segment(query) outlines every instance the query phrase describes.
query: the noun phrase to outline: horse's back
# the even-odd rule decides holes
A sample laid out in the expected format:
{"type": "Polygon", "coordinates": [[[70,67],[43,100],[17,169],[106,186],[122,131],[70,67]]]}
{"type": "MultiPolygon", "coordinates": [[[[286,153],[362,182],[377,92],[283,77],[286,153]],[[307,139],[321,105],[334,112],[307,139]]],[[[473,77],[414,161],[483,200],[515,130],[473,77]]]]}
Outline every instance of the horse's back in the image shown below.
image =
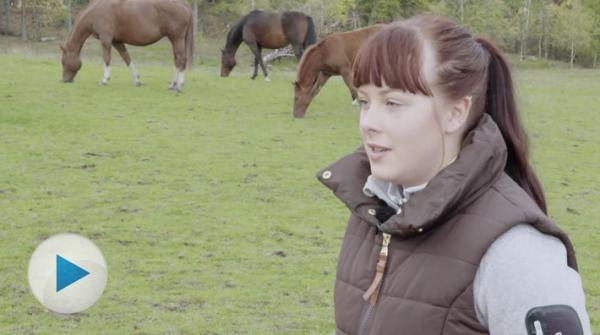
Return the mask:
{"type": "Polygon", "coordinates": [[[301,42],[308,29],[309,21],[309,16],[304,13],[296,11],[288,11],[281,14],[281,24],[285,35],[290,39],[297,39],[301,42]]]}
{"type": "Polygon", "coordinates": [[[191,21],[191,8],[184,0],[172,0],[168,1],[160,0],[98,0],[89,5],[93,7],[90,13],[93,17],[95,33],[99,35],[107,34],[112,36],[115,41],[141,46],[154,43],[164,36],[172,38],[185,34],[186,29],[191,21]]]}
{"type": "Polygon", "coordinates": [[[267,12],[256,10],[254,10],[247,15],[245,19],[245,27],[255,30],[270,29],[280,29],[281,24],[280,21],[280,15],[277,13],[267,12]]]}
{"type": "Polygon", "coordinates": [[[281,14],[281,17],[282,21],[299,20],[306,20],[309,15],[299,11],[286,11],[281,14]]]}
{"type": "Polygon", "coordinates": [[[350,31],[333,33],[327,36],[314,47],[321,49],[320,53],[329,67],[337,69],[337,71],[351,67],[358,51],[364,42],[372,35],[376,33],[383,28],[386,24],[379,24],[357,29],[350,31]]]}
{"type": "Polygon", "coordinates": [[[258,11],[252,11],[245,19],[245,23],[243,29],[243,37],[246,42],[255,42],[262,47],[272,49],[280,48],[286,45],[287,41],[281,24],[280,15],[277,13],[258,11]]]}
{"type": "Polygon", "coordinates": [[[374,34],[387,25],[383,24],[376,24],[369,26],[365,27],[356,29],[349,31],[333,33],[327,37],[331,36],[332,38],[346,42],[353,40],[362,41],[370,36],[374,34]]]}
{"type": "MultiPolygon", "coordinates": [[[[386,24],[376,24],[368,27],[360,28],[350,31],[333,33],[327,36],[323,41],[325,48],[336,49],[338,53],[341,49],[351,54],[355,54],[365,41],[372,35],[376,33],[383,28],[386,24]]],[[[335,50],[331,51],[335,53],[335,50]]]]}
{"type": "Polygon", "coordinates": [[[164,26],[168,26],[179,20],[185,23],[190,22],[192,13],[191,8],[184,0],[172,0],[168,1],[160,0],[147,0],[143,1],[137,0],[109,0],[115,4],[114,9],[116,15],[120,15],[125,19],[133,19],[137,18],[141,20],[152,20],[158,22],[164,26]]]}

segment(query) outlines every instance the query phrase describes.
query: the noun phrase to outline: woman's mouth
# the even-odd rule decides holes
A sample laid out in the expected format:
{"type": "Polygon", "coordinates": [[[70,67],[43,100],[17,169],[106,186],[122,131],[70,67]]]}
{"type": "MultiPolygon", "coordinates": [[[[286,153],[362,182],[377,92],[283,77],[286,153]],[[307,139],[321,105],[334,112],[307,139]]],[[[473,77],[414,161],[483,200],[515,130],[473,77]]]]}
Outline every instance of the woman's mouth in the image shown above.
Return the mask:
{"type": "Polygon", "coordinates": [[[382,159],[391,149],[383,146],[377,145],[378,144],[367,143],[367,154],[372,161],[374,161],[382,159]]]}

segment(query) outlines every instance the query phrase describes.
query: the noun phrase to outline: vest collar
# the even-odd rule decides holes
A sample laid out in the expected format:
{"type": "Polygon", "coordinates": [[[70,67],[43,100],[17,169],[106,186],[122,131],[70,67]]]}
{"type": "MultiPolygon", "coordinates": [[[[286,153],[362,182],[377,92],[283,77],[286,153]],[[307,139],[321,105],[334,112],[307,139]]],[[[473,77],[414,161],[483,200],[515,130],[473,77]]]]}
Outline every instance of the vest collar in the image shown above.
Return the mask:
{"type": "Polygon", "coordinates": [[[440,219],[469,204],[490,187],[502,175],[506,162],[507,152],[501,132],[489,115],[484,114],[474,129],[466,136],[461,150],[456,160],[438,173],[427,185],[424,189],[413,194],[403,206],[399,213],[390,217],[386,222],[379,223],[374,216],[374,209],[380,205],[379,200],[366,196],[363,192],[363,187],[370,173],[370,165],[365,151],[362,146],[353,153],[342,158],[320,172],[317,176],[320,181],[333,191],[336,196],[356,215],[368,222],[377,226],[384,232],[399,236],[408,236],[420,233],[440,223],[440,219]]]}

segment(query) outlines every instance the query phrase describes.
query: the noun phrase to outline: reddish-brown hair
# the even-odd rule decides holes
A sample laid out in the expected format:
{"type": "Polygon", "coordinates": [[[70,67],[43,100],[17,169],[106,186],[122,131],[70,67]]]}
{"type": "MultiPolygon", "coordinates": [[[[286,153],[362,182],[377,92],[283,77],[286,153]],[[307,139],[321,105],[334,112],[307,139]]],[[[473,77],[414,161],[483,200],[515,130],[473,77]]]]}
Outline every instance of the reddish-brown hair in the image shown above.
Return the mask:
{"type": "Polygon", "coordinates": [[[546,212],[546,203],[542,187],[529,162],[528,145],[527,136],[520,120],[517,108],[511,72],[507,61],[498,48],[491,42],[482,38],[474,38],[468,30],[445,18],[433,16],[417,16],[404,21],[393,23],[366,41],[359,51],[353,66],[353,83],[356,88],[366,84],[382,86],[383,81],[389,87],[412,93],[433,96],[432,86],[445,98],[454,101],[467,96],[473,96],[473,102],[467,122],[467,129],[471,129],[484,113],[488,113],[498,125],[507,147],[508,155],[505,172],[523,188],[535,201],[542,210],[546,212]],[[423,52],[425,43],[429,43],[433,51],[436,64],[429,78],[426,78],[423,67],[423,52]]]}

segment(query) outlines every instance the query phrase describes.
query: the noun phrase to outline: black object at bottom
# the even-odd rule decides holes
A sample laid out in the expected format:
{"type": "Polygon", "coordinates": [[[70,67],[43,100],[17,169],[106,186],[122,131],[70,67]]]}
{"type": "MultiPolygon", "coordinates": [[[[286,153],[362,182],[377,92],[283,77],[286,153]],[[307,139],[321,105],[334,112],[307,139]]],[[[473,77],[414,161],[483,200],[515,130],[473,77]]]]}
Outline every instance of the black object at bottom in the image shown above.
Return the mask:
{"type": "Polygon", "coordinates": [[[549,305],[535,307],[529,310],[526,316],[525,322],[528,335],[584,335],[579,317],[576,311],[571,306],[565,305],[549,305]]]}

